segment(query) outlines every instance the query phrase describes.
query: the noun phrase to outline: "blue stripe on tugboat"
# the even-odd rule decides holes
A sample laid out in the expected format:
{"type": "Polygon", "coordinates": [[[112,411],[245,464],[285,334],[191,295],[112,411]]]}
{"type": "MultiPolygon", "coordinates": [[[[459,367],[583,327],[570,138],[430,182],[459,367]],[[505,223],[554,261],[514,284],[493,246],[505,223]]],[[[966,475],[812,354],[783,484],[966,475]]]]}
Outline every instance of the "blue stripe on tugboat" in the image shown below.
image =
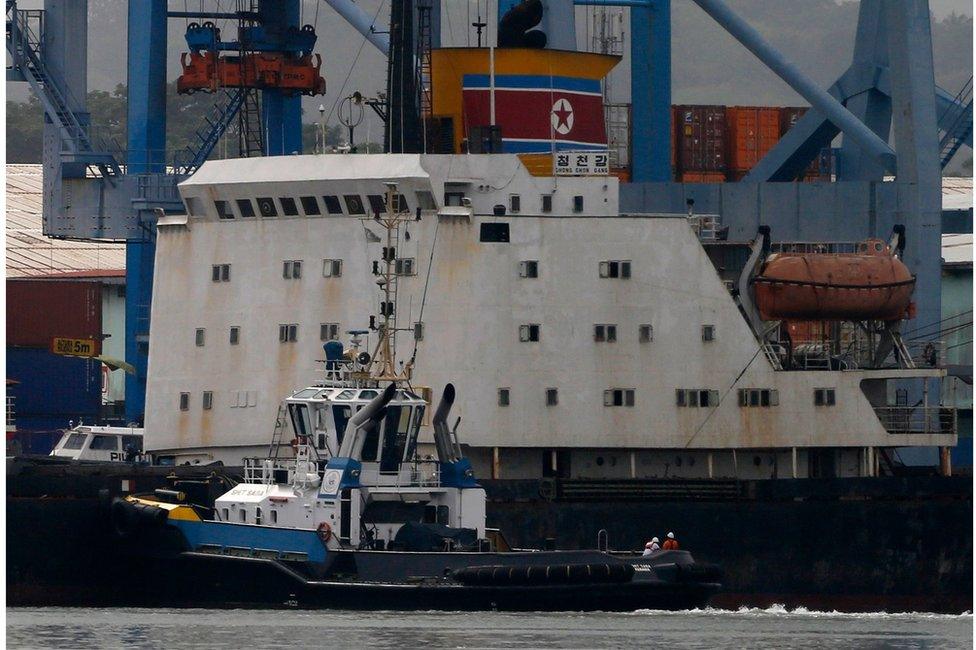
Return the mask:
{"type": "Polygon", "coordinates": [[[170,519],[168,523],[181,531],[190,549],[200,550],[209,548],[213,550],[244,549],[251,551],[274,551],[280,554],[305,554],[310,562],[325,563],[327,551],[315,530],[291,529],[213,521],[194,521],[170,519]]]}

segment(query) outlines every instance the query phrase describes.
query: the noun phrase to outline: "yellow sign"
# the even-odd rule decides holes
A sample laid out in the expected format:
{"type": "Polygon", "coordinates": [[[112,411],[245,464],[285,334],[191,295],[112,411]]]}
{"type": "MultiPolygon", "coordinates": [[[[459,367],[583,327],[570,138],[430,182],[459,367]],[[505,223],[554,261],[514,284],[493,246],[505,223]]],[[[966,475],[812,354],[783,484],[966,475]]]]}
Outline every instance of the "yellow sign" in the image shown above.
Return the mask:
{"type": "Polygon", "coordinates": [[[96,341],[91,339],[54,338],[52,341],[52,352],[56,354],[64,355],[90,357],[96,355],[96,341]]]}

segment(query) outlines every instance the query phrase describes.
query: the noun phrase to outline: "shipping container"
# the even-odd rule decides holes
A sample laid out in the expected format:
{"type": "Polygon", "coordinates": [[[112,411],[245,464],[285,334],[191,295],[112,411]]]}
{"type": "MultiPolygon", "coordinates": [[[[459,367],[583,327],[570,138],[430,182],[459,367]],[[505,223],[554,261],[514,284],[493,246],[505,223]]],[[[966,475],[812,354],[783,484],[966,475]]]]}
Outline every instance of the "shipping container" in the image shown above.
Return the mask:
{"type": "Polygon", "coordinates": [[[14,418],[18,429],[53,429],[68,426],[69,421],[77,423],[81,420],[91,423],[97,422],[101,408],[102,376],[102,364],[98,360],[57,355],[43,349],[6,346],[7,360],[6,377],[19,382],[7,386],[8,394],[15,398],[14,418]]]}
{"type": "Polygon", "coordinates": [[[712,183],[725,182],[726,178],[725,174],[721,172],[683,172],[679,178],[680,182],[689,183],[712,183]]]}
{"type": "Polygon", "coordinates": [[[752,169],[757,163],[780,139],[780,108],[733,106],[727,108],[726,117],[728,136],[728,170],[733,171],[747,171],[752,169]]]}
{"type": "MultiPolygon", "coordinates": [[[[819,156],[813,160],[799,180],[804,181],[830,181],[832,171],[832,150],[828,147],[822,149],[819,156]]],[[[785,135],[807,111],[809,107],[784,107],[780,109],[780,137],[785,135]]]]}
{"type": "Polygon", "coordinates": [[[675,171],[679,174],[686,172],[725,172],[727,167],[726,162],[727,136],[725,107],[704,105],[675,105],[673,109],[673,121],[675,133],[675,171]]]}
{"type": "Polygon", "coordinates": [[[101,283],[86,281],[7,279],[7,346],[50,349],[54,338],[86,339],[95,341],[94,354],[101,354],[102,318],[101,283]]]}

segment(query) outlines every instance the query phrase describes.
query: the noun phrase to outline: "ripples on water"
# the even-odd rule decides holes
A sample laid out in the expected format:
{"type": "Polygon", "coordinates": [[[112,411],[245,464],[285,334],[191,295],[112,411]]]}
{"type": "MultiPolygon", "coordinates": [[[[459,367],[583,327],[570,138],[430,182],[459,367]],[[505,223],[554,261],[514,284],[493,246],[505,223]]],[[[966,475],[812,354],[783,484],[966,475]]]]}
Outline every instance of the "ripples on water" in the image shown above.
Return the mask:
{"type": "Polygon", "coordinates": [[[898,648],[971,648],[973,644],[973,615],[901,614],[852,614],[785,609],[777,605],[767,609],[745,608],[735,611],[705,609],[682,612],[640,611],[629,613],[486,613],[306,611],[284,610],[191,610],[32,608],[7,608],[6,642],[8,648],[138,648],[176,650],[191,648],[233,649],[332,648],[621,648],[656,647],[667,648],[898,648]]]}

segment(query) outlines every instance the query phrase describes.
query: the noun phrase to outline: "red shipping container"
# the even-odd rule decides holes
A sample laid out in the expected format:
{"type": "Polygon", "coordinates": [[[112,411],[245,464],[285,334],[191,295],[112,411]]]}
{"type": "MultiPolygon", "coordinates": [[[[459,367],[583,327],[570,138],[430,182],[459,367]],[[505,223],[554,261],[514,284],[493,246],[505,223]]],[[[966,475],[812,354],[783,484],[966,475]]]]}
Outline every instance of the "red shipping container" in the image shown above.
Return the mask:
{"type": "Polygon", "coordinates": [[[685,172],[680,175],[680,181],[686,183],[708,183],[725,182],[725,174],[721,172],[685,172]]]}
{"type": "Polygon", "coordinates": [[[7,346],[14,346],[50,349],[53,337],[95,340],[95,354],[101,354],[102,316],[101,284],[97,282],[82,281],[7,279],[7,346]]]}
{"type": "Polygon", "coordinates": [[[728,107],[727,116],[729,151],[728,162],[729,169],[733,171],[746,171],[752,169],[761,158],[778,142],[780,135],[780,109],[765,107],[740,107],[728,107]]]}
{"type": "Polygon", "coordinates": [[[676,162],[675,173],[692,172],[726,172],[726,144],[727,135],[725,110],[724,106],[678,105],[673,108],[673,119],[675,134],[674,145],[676,162]]]}

